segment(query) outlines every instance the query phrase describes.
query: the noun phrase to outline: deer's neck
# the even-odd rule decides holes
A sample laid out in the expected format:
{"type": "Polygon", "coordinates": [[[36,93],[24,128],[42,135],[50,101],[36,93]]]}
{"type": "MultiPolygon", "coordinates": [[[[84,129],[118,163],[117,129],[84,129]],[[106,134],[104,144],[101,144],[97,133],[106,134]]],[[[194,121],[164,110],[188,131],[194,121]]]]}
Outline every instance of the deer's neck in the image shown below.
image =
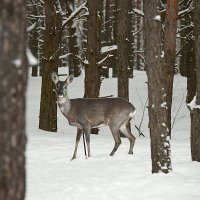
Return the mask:
{"type": "Polygon", "coordinates": [[[70,98],[69,100],[68,96],[64,96],[66,97],[58,97],[57,99],[58,105],[61,111],[64,115],[67,115],[70,109],[71,105],[70,98]]]}

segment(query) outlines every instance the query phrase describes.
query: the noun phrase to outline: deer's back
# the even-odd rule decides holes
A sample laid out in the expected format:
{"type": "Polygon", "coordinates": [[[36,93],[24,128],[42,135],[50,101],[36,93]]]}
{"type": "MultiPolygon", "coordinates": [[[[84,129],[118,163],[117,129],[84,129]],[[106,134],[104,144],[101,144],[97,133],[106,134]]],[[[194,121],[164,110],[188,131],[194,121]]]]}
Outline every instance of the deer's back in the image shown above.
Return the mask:
{"type": "Polygon", "coordinates": [[[88,124],[92,127],[97,127],[100,125],[107,125],[110,123],[116,123],[119,121],[126,121],[131,118],[129,115],[130,113],[135,111],[134,107],[131,103],[124,99],[120,98],[83,98],[85,99],[79,98],[81,99],[71,99],[71,106],[70,110],[68,114],[69,120],[72,119],[77,123],[80,124],[88,124]]]}

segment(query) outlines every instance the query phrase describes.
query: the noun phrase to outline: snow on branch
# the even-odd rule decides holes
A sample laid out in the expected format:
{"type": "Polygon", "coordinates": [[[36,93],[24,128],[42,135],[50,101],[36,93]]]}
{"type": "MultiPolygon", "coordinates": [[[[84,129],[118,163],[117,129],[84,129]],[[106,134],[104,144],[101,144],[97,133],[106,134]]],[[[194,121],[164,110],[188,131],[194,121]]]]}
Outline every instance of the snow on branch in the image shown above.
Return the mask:
{"type": "Polygon", "coordinates": [[[144,12],[140,10],[135,8],[136,9],[133,9],[135,13],[143,17],[144,17],[144,12]]]}
{"type": "Polygon", "coordinates": [[[65,13],[63,11],[59,0],[56,0],[55,3],[56,9],[59,14],[60,12],[60,15],[64,15],[65,13]]]}
{"type": "Polygon", "coordinates": [[[29,65],[31,66],[38,65],[38,61],[36,57],[32,54],[31,50],[27,48],[26,50],[26,54],[28,61],[29,65]]]}
{"type": "Polygon", "coordinates": [[[63,59],[68,57],[68,56],[72,54],[73,53],[69,53],[59,56],[59,59],[63,59]]]}
{"type": "Polygon", "coordinates": [[[118,46],[117,45],[113,45],[111,46],[106,46],[102,47],[100,52],[103,54],[114,50],[117,50],[118,46]]]}
{"type": "Polygon", "coordinates": [[[87,11],[86,4],[88,2],[84,2],[81,6],[79,6],[76,10],[72,12],[70,16],[65,20],[63,22],[62,27],[66,26],[67,24],[79,14],[82,9],[86,9],[87,11]]]}
{"type": "Polygon", "coordinates": [[[179,19],[180,18],[184,16],[184,15],[190,13],[192,11],[193,11],[194,8],[192,4],[191,6],[185,9],[178,12],[179,19]]]}
{"type": "Polygon", "coordinates": [[[107,56],[102,59],[102,60],[97,63],[98,66],[100,66],[109,58],[114,56],[112,54],[108,54],[107,56]]]}
{"type": "Polygon", "coordinates": [[[26,32],[29,32],[33,30],[36,26],[36,22],[34,23],[28,27],[27,26],[26,32]]]}
{"type": "Polygon", "coordinates": [[[80,57],[77,55],[74,56],[84,65],[87,66],[89,65],[89,61],[85,58],[84,60],[80,57]]]}
{"type": "Polygon", "coordinates": [[[197,105],[196,102],[196,94],[191,102],[187,104],[188,109],[192,112],[193,111],[196,109],[200,109],[200,105],[197,105]]]}
{"type": "Polygon", "coordinates": [[[45,15],[29,15],[30,17],[35,18],[45,18],[45,15]]]}

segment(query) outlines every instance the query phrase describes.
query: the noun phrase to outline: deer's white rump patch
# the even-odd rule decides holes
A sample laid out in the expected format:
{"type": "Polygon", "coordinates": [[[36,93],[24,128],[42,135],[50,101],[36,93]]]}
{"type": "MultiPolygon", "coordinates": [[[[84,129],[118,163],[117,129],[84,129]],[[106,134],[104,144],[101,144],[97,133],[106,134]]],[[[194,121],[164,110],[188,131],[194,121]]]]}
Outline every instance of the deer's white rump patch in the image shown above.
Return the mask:
{"type": "Polygon", "coordinates": [[[134,112],[130,112],[129,116],[132,118],[135,116],[136,112],[136,110],[132,111],[134,112]]]}

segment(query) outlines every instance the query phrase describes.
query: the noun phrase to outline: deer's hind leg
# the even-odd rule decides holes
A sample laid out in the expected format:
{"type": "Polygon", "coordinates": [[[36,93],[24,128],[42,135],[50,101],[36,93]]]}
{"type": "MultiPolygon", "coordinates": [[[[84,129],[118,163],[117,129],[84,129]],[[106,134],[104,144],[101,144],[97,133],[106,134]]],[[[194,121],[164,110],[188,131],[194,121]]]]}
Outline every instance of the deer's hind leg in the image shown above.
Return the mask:
{"type": "Polygon", "coordinates": [[[75,148],[73,156],[71,160],[76,159],[77,152],[78,146],[78,144],[80,140],[82,133],[83,135],[83,130],[78,128],[77,127],[77,132],[76,141],[75,148]]]}
{"type": "Polygon", "coordinates": [[[136,139],[131,132],[128,126],[128,123],[123,123],[125,124],[122,124],[121,128],[120,126],[120,131],[128,138],[130,142],[130,147],[128,155],[129,154],[133,154],[133,149],[135,142],[136,139]]]}
{"type": "Polygon", "coordinates": [[[119,133],[119,129],[114,126],[114,127],[110,125],[111,126],[109,126],[115,142],[115,145],[111,153],[110,152],[110,156],[113,156],[115,152],[116,152],[119,147],[121,143],[120,134],[119,133]]]}

